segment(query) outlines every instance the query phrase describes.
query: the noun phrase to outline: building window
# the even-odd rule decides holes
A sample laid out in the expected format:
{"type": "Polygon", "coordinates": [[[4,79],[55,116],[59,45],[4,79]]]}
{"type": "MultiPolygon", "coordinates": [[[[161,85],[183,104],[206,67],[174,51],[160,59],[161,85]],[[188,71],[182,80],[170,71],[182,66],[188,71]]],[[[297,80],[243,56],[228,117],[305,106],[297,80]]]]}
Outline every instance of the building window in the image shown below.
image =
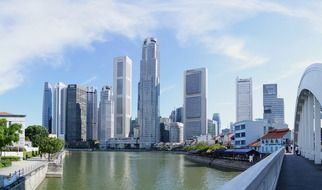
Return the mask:
{"type": "Polygon", "coordinates": [[[240,145],[240,141],[235,141],[235,145],[240,145]]]}
{"type": "Polygon", "coordinates": [[[241,137],[240,136],[240,133],[236,133],[235,136],[237,138],[241,137]]]}
{"type": "Polygon", "coordinates": [[[238,125],[239,126],[235,126],[235,131],[240,130],[240,126],[238,125]]]}
{"type": "Polygon", "coordinates": [[[241,129],[245,129],[245,124],[242,124],[241,127],[241,129]]]}
{"type": "Polygon", "coordinates": [[[241,145],[245,145],[246,144],[245,140],[241,140],[241,145]]]}
{"type": "Polygon", "coordinates": [[[241,135],[241,137],[245,137],[245,132],[242,132],[241,135]]]}

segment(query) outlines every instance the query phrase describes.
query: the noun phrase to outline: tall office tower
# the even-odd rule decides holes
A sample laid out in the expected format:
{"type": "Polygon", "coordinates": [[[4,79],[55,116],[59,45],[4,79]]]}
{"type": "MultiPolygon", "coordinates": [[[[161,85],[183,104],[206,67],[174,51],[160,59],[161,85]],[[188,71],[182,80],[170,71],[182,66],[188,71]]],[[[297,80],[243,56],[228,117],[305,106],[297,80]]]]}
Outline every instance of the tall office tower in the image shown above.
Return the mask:
{"type": "Polygon", "coordinates": [[[109,86],[104,86],[101,91],[100,95],[99,112],[99,135],[98,135],[100,143],[105,143],[109,138],[113,138],[114,136],[114,110],[113,99],[112,88],[109,86]]]}
{"type": "Polygon", "coordinates": [[[86,122],[87,116],[87,89],[84,87],[80,86],[76,84],[69,84],[67,88],[67,92],[66,121],[66,141],[68,145],[73,143],[78,142],[86,141],[87,139],[86,124],[88,123],[86,122]]]}
{"type": "Polygon", "coordinates": [[[215,123],[215,134],[217,137],[220,133],[221,129],[221,125],[220,114],[218,113],[214,113],[213,116],[212,120],[213,120],[214,125],[215,123]]]}
{"type": "Polygon", "coordinates": [[[46,128],[47,129],[49,133],[51,133],[52,127],[52,96],[53,90],[51,84],[50,84],[47,82],[45,82],[44,85],[43,101],[42,116],[42,126],[46,128]]]}
{"type": "Polygon", "coordinates": [[[169,118],[171,122],[176,122],[176,110],[173,110],[170,115],[169,118]]]}
{"type": "Polygon", "coordinates": [[[196,136],[205,135],[207,134],[207,127],[208,123],[207,118],[207,68],[201,68],[199,69],[194,69],[185,71],[184,76],[184,132],[185,140],[190,139],[196,136]]]}
{"type": "Polygon", "coordinates": [[[178,122],[182,123],[183,117],[183,107],[180,107],[176,109],[175,114],[176,122],[178,122]]]}
{"type": "Polygon", "coordinates": [[[66,90],[67,86],[64,83],[60,82],[54,86],[53,101],[53,116],[52,129],[51,133],[57,135],[57,137],[62,138],[60,139],[65,139],[66,118],[66,90]]]}
{"type": "Polygon", "coordinates": [[[237,76],[236,83],[236,122],[237,122],[245,120],[251,120],[253,119],[252,106],[253,102],[252,97],[252,80],[251,78],[247,79],[239,79],[237,76]]]}
{"type": "Polygon", "coordinates": [[[275,123],[279,123],[284,124],[284,102],[283,98],[278,98],[277,95],[277,84],[264,84],[263,87],[263,101],[264,111],[263,115],[264,119],[267,119],[270,124],[275,123]]]}
{"type": "Polygon", "coordinates": [[[87,140],[98,140],[98,117],[97,113],[98,109],[97,104],[97,90],[93,87],[87,87],[87,128],[87,140]]]}
{"type": "Polygon", "coordinates": [[[114,70],[113,74],[114,82],[114,100],[115,108],[114,115],[114,137],[128,137],[130,132],[130,125],[132,106],[132,61],[128,56],[124,56],[114,58],[114,70]]]}
{"type": "Polygon", "coordinates": [[[140,129],[140,147],[144,148],[148,148],[155,143],[158,143],[160,140],[160,127],[159,129],[160,121],[159,105],[160,101],[160,61],[159,44],[155,38],[146,38],[144,41],[142,51],[142,57],[140,65],[140,74],[139,91],[138,118],[140,129]]]}

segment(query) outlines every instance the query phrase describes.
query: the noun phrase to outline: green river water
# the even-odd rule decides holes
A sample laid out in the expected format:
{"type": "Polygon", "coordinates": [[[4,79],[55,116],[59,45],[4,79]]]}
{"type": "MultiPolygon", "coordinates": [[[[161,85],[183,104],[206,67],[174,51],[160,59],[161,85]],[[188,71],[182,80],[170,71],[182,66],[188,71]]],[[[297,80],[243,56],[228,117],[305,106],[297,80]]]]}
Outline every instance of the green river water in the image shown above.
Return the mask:
{"type": "Polygon", "coordinates": [[[186,160],[184,155],[160,152],[87,152],[70,152],[66,155],[64,163],[64,171],[63,178],[46,178],[37,190],[101,190],[105,189],[114,190],[200,190],[216,189],[240,173],[236,172],[225,172],[199,165],[186,160]]]}

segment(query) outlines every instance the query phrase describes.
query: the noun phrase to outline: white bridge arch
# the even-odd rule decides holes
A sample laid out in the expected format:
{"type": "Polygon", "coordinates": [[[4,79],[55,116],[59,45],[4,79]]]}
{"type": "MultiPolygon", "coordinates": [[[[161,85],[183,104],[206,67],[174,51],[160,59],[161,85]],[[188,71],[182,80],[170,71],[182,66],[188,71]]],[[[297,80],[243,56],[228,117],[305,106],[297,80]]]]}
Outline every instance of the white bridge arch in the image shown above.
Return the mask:
{"type": "Polygon", "coordinates": [[[294,133],[294,143],[298,146],[302,156],[311,160],[314,160],[315,164],[321,164],[321,112],[322,92],[322,64],[313,64],[306,69],[302,77],[299,85],[298,90],[295,114],[294,133]]]}

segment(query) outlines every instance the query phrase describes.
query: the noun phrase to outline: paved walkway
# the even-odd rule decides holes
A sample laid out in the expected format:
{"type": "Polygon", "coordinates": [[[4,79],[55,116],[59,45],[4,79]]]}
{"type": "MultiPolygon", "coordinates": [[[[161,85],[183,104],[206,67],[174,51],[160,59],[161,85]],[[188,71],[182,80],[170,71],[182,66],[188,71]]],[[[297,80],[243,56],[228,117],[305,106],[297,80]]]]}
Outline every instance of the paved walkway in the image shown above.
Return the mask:
{"type": "Polygon", "coordinates": [[[28,172],[33,170],[42,165],[46,164],[46,162],[44,161],[32,160],[28,161],[28,160],[26,161],[18,161],[12,162],[12,166],[3,168],[0,169],[0,176],[8,176],[13,173],[23,169],[24,170],[24,174],[28,173],[28,172]]]}
{"type": "Polygon", "coordinates": [[[277,186],[277,190],[306,190],[304,189],[313,190],[322,190],[322,165],[315,165],[314,162],[304,158],[300,156],[292,155],[285,155],[279,179],[277,186]]]}

